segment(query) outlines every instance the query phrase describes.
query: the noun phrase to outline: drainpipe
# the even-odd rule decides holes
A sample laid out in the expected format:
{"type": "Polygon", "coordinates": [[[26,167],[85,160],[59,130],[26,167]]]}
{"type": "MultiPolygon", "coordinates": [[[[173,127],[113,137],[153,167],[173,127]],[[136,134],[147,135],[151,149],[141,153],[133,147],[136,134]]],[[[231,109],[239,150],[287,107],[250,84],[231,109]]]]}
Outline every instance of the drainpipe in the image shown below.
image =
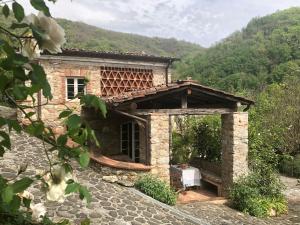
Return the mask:
{"type": "Polygon", "coordinates": [[[170,83],[169,82],[168,74],[169,68],[172,62],[170,59],[167,63],[166,69],[165,72],[166,80],[166,84],[170,83]]]}
{"type": "Polygon", "coordinates": [[[145,127],[145,131],[146,139],[145,138],[146,144],[146,165],[150,165],[150,160],[149,162],[150,157],[149,144],[148,135],[149,129],[149,125],[148,120],[145,119],[131,114],[126,112],[121,111],[114,109],[113,111],[119,114],[135,119],[140,121],[144,123],[145,127]]]}

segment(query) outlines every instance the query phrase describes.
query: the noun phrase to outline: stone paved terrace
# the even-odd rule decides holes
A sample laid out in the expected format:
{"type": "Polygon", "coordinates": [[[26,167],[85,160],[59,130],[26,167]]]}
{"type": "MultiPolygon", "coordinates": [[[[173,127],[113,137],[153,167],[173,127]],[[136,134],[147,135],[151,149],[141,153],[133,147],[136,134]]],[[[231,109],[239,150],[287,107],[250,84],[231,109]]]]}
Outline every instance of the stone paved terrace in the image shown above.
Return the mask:
{"type": "MultiPolygon", "coordinates": [[[[63,218],[68,218],[76,223],[87,216],[92,219],[92,224],[126,225],[135,224],[148,224],[152,225],[159,224],[180,224],[184,225],[197,224],[205,225],[208,224],[226,225],[233,224],[262,224],[266,225],[281,224],[299,224],[300,210],[299,202],[295,201],[292,205],[292,209],[290,215],[279,218],[263,220],[244,215],[223,205],[218,205],[210,203],[196,203],[185,205],[179,205],[175,207],[165,207],[148,197],[144,197],[131,189],[120,186],[116,184],[106,183],[101,180],[101,171],[91,168],[83,170],[76,168],[75,172],[78,180],[87,186],[91,192],[93,197],[92,203],[87,206],[75,195],[68,197],[64,203],[49,202],[45,202],[47,209],[48,215],[56,220],[63,218]]],[[[28,162],[29,166],[26,174],[30,176],[34,175],[36,169],[43,169],[48,167],[47,162],[44,155],[41,141],[37,139],[29,137],[25,134],[13,136],[13,147],[12,151],[6,153],[3,159],[0,159],[0,171],[7,177],[13,177],[17,169],[17,165],[24,162],[28,162]]],[[[38,203],[45,200],[44,194],[39,190],[38,183],[31,188],[31,192],[35,195],[34,203],[38,203]]],[[[289,191],[288,196],[293,196],[300,192],[300,189],[296,188],[289,191]]]]}

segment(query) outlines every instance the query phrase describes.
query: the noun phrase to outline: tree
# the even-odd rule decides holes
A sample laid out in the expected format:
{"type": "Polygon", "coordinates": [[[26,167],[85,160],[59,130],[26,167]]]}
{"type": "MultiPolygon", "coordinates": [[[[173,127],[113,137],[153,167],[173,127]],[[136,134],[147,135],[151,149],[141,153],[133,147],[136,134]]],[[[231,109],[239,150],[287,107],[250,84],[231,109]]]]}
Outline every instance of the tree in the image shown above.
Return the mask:
{"type": "MultiPolygon", "coordinates": [[[[84,119],[68,108],[60,113],[59,118],[64,120],[69,129],[66,133],[56,136],[51,129],[40,120],[36,118],[31,105],[23,105],[22,101],[30,98],[34,104],[37,93],[41,92],[48,102],[52,99],[51,88],[47,80],[46,74],[42,66],[37,63],[34,59],[39,56],[40,52],[46,50],[53,54],[61,52],[61,46],[65,42],[64,31],[51,16],[49,9],[44,0],[30,0],[31,7],[39,11],[38,15],[25,16],[23,6],[15,0],[11,1],[11,7],[7,6],[7,1],[0,0],[3,16],[11,23],[9,27],[0,25],[0,95],[8,99],[12,105],[22,112],[31,123],[25,127],[20,126],[18,121],[0,117],[0,127],[7,127],[0,130],[0,157],[4,156],[5,151],[11,148],[10,136],[12,131],[19,132],[25,132],[42,140],[44,144],[44,151],[49,163],[49,170],[33,179],[28,177],[18,178],[26,169],[26,165],[21,165],[19,170],[14,179],[9,180],[0,175],[0,222],[12,224],[31,224],[35,223],[52,224],[50,220],[45,217],[39,217],[43,214],[40,210],[42,206],[33,205],[30,200],[30,194],[26,193],[26,189],[35,182],[41,182],[45,185],[48,197],[56,184],[64,184],[65,190],[61,191],[59,197],[63,198],[66,193],[78,192],[81,199],[86,199],[88,203],[91,198],[87,188],[76,182],[72,179],[72,167],[70,162],[75,159],[83,167],[87,167],[89,163],[89,152],[85,144],[87,140],[99,144],[94,132],[84,119]],[[56,153],[58,162],[52,162],[49,156],[56,153]],[[76,147],[67,146],[67,140],[72,140],[76,147]],[[39,213],[35,213],[39,207],[39,213]]],[[[92,107],[98,110],[102,117],[106,115],[105,102],[93,95],[85,95],[80,98],[81,107],[92,107]]],[[[57,224],[69,224],[66,220],[57,224]]],[[[47,0],[52,3],[56,0],[47,0]]]]}

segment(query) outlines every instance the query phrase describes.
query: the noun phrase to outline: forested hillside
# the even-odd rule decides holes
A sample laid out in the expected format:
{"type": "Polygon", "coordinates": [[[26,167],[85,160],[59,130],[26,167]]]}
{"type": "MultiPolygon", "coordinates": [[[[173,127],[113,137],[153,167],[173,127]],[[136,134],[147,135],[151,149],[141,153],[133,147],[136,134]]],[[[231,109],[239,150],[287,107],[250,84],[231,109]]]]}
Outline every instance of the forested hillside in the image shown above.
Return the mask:
{"type": "Polygon", "coordinates": [[[151,38],[139,35],[111,31],[99,28],[80,22],[75,22],[64,19],[58,19],[59,24],[63,27],[66,33],[67,42],[65,47],[72,48],[81,48],[91,50],[117,51],[126,52],[144,52],[148,54],[167,56],[181,57],[190,54],[192,55],[200,52],[204,49],[201,46],[183,41],[179,41],[175,39],[151,38]]]}
{"type": "Polygon", "coordinates": [[[260,18],[255,18],[241,31],[235,33],[218,44],[197,55],[196,57],[189,57],[185,59],[177,65],[175,70],[177,78],[183,78],[190,76],[204,84],[217,87],[229,91],[260,90],[268,84],[282,81],[288,77],[292,76],[296,76],[300,77],[300,8],[291,8],[260,18]]]}
{"type": "MultiPolygon", "coordinates": [[[[80,22],[76,22],[64,19],[57,19],[57,21],[65,30],[67,43],[63,46],[66,48],[76,48],[90,50],[105,51],[128,52],[136,52],[140,53],[143,52],[150,55],[167,56],[171,56],[180,58],[187,55],[193,56],[203,51],[205,49],[199,45],[184,41],[180,41],[173,38],[168,39],[156,37],[152,38],[139,35],[119,32],[112,31],[103,29],[80,22]]],[[[5,20],[4,15],[0,14],[0,25],[4,25],[5,28],[13,20],[12,16],[5,20]]],[[[0,11],[1,13],[1,6],[0,11]]]]}

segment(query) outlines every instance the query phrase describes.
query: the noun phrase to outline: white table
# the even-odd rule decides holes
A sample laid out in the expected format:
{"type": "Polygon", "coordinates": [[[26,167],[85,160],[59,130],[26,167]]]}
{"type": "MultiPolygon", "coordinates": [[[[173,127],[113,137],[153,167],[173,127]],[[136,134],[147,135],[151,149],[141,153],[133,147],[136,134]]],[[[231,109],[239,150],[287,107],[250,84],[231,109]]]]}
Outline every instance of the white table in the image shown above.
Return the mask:
{"type": "Polygon", "coordinates": [[[183,169],[178,165],[171,165],[171,169],[176,170],[181,173],[181,181],[183,185],[184,188],[189,187],[196,186],[200,186],[200,182],[201,176],[199,169],[191,166],[188,167],[183,169]]]}

